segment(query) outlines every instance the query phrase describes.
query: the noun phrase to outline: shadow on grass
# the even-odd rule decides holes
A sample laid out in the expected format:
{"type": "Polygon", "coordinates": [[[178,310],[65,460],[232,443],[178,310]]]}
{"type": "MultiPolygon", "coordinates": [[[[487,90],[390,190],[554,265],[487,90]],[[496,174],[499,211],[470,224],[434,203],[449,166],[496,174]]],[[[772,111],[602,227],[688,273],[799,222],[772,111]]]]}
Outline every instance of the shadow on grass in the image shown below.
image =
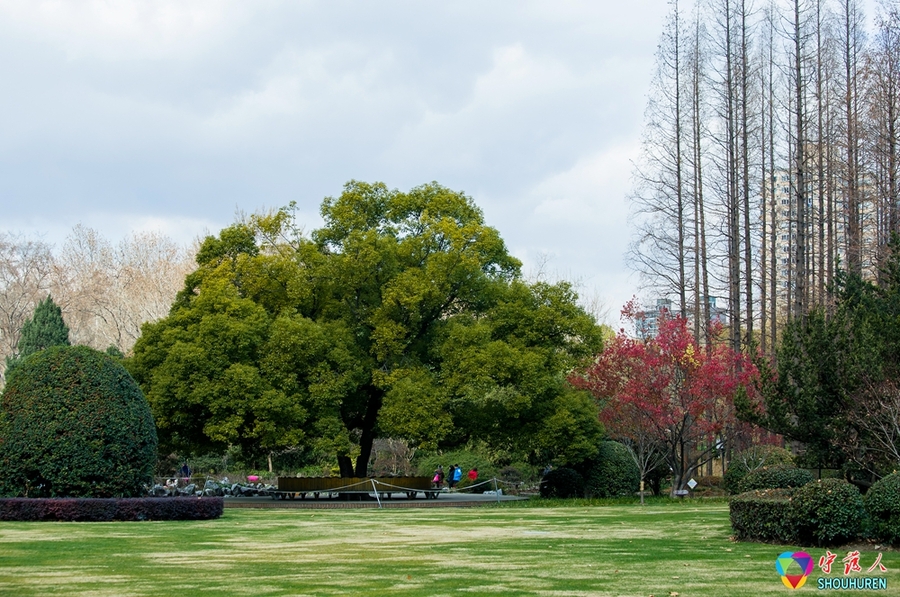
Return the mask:
{"type": "MultiPolygon", "coordinates": [[[[640,508],[641,504],[639,498],[633,497],[607,498],[572,498],[566,499],[554,498],[550,499],[533,496],[526,500],[502,503],[494,507],[511,508],[544,508],[622,506],[633,505],[640,508]]],[[[678,499],[665,496],[651,496],[645,498],[644,507],[651,506],[684,507],[682,506],[696,507],[700,505],[717,504],[727,504],[729,497],[691,498],[678,499]]]]}

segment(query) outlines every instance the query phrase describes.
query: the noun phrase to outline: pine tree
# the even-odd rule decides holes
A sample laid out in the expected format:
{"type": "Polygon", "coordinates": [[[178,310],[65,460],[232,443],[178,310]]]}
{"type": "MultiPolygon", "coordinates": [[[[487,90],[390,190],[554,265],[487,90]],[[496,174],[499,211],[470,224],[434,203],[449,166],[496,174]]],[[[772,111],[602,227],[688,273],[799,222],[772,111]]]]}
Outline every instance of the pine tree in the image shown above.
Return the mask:
{"type": "Polygon", "coordinates": [[[7,358],[6,376],[8,377],[11,371],[26,358],[32,354],[52,346],[70,346],[69,335],[69,329],[63,319],[60,307],[53,300],[49,294],[45,299],[38,304],[31,319],[27,320],[23,325],[17,347],[16,355],[7,358]]]}

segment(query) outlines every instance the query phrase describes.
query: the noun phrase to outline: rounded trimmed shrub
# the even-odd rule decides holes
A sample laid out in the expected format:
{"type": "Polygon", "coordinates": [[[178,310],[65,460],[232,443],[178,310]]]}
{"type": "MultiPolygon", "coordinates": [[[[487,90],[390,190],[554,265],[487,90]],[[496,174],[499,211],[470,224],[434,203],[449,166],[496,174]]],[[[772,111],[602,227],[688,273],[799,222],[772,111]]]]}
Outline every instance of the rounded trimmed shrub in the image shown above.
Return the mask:
{"type": "Polygon", "coordinates": [[[563,468],[554,469],[547,473],[542,479],[540,487],[540,495],[544,498],[567,498],[582,497],[584,494],[584,481],[582,476],[576,471],[570,468],[561,467],[563,468]]]}
{"type": "Polygon", "coordinates": [[[865,515],[863,500],[858,488],[842,479],[825,479],[811,482],[797,489],[792,496],[793,512],[799,542],[804,545],[813,545],[822,546],[843,544],[860,536],[865,515]]]}
{"type": "Polygon", "coordinates": [[[723,477],[724,488],[732,495],[744,491],[741,487],[741,482],[747,474],[764,466],[784,465],[794,464],[793,455],[787,450],[778,446],[764,445],[757,445],[737,453],[733,456],[723,477]]]}
{"type": "Polygon", "coordinates": [[[145,484],[151,483],[157,455],[157,434],[149,406],[138,385],[122,365],[112,358],[90,347],[50,347],[28,357],[9,379],[0,403],[0,495],[15,497],[128,497],[141,495],[145,484]]]}
{"type": "Polygon", "coordinates": [[[792,488],[800,487],[809,483],[815,479],[812,473],[805,469],[800,469],[788,464],[782,464],[758,469],[748,473],[740,483],[741,493],[754,490],[792,488]]]}
{"type": "Polygon", "coordinates": [[[615,441],[604,441],[600,443],[598,455],[593,465],[588,470],[585,476],[585,491],[587,496],[604,498],[630,496],[639,490],[640,482],[640,471],[624,445],[615,441]]]}
{"type": "Polygon", "coordinates": [[[900,474],[896,472],[881,479],[871,486],[864,497],[864,505],[871,521],[874,538],[895,545],[900,544],[900,474]]]}

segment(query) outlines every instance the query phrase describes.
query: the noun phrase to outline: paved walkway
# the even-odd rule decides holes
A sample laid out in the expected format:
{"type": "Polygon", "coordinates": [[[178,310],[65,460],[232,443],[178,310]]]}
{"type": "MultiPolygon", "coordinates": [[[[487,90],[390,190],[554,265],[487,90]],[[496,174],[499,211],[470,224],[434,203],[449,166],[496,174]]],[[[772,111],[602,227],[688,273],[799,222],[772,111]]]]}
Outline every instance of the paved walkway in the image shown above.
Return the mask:
{"type": "Polygon", "coordinates": [[[373,494],[368,494],[365,500],[349,500],[321,497],[317,499],[310,497],[302,499],[274,499],[270,497],[224,497],[225,508],[284,508],[317,509],[388,508],[472,507],[512,501],[525,500],[528,497],[505,495],[479,494],[441,491],[435,499],[414,498],[409,500],[404,493],[395,493],[393,498],[387,499],[382,498],[380,505],[373,494]]]}

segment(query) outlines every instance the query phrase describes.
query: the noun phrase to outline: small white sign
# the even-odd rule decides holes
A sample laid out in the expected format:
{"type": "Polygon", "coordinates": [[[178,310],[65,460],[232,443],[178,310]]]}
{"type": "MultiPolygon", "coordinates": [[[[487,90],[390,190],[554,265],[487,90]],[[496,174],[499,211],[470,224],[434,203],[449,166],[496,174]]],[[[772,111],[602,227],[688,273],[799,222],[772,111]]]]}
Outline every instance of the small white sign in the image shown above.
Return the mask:
{"type": "Polygon", "coordinates": [[[697,481],[692,478],[688,481],[687,485],[692,491],[697,485],[698,484],[697,481]]]}

